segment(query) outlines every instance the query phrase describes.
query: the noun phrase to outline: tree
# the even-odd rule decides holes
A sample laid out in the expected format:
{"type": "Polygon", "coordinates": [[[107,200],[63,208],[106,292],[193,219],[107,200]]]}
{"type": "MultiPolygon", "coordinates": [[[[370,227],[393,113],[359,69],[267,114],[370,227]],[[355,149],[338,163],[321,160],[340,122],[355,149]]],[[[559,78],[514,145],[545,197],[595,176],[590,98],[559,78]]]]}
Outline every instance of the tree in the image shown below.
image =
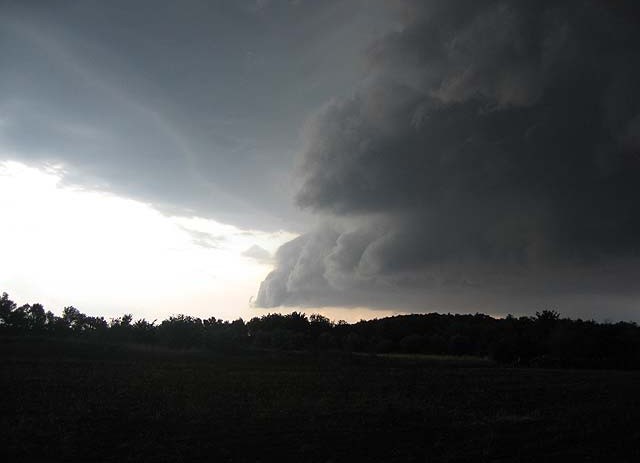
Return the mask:
{"type": "Polygon", "coordinates": [[[47,320],[46,314],[44,308],[41,304],[36,303],[30,306],[26,311],[27,329],[36,332],[44,332],[47,320]]]}
{"type": "Polygon", "coordinates": [[[546,323],[558,321],[560,317],[560,313],[555,310],[544,310],[541,312],[536,312],[535,317],[536,322],[546,323]]]}
{"type": "Polygon", "coordinates": [[[0,298],[0,326],[4,325],[5,326],[10,325],[10,319],[12,311],[16,309],[16,303],[9,299],[7,292],[3,292],[0,298]]]}
{"type": "Polygon", "coordinates": [[[86,316],[73,306],[68,306],[63,309],[62,318],[65,327],[75,333],[79,333],[83,331],[84,327],[86,316]]]}

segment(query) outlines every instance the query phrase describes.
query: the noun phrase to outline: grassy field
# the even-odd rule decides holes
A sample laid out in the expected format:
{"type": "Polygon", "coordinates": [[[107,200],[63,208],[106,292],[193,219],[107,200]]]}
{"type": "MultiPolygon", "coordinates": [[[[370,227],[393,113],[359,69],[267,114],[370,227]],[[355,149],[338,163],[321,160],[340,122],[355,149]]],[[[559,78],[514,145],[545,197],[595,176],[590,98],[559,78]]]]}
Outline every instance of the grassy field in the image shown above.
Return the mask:
{"type": "Polygon", "coordinates": [[[350,461],[541,461],[640,461],[640,399],[640,372],[547,370],[497,368],[485,362],[330,354],[292,354],[261,352],[221,355],[198,352],[178,352],[35,340],[1,339],[0,398],[0,450],[7,461],[41,460],[116,461],[282,461],[287,460],[331,462],[350,461]]]}

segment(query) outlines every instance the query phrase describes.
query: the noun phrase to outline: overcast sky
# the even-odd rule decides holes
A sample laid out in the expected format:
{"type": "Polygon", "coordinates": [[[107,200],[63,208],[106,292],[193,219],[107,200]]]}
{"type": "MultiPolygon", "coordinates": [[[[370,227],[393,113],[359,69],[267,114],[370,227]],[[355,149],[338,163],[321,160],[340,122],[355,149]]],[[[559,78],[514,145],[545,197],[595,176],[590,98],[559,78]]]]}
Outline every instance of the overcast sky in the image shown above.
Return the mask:
{"type": "Polygon", "coordinates": [[[115,316],[126,310],[152,318],[179,312],[228,318],[303,307],[350,319],[394,313],[440,311],[528,314],[547,307],[582,318],[640,320],[640,52],[639,7],[635,1],[422,0],[88,1],[0,1],[0,186],[4,225],[0,231],[0,288],[21,301],[79,305],[81,310],[115,316]]]}

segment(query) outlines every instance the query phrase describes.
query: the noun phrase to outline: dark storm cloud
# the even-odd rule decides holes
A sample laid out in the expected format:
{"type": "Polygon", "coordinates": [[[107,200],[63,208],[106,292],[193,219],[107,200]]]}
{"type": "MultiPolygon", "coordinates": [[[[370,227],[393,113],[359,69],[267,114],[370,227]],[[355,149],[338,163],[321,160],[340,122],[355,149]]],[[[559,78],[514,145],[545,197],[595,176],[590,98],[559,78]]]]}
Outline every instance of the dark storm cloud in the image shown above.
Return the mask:
{"type": "Polygon", "coordinates": [[[0,159],[12,159],[36,165],[45,163],[62,164],[67,173],[64,181],[85,187],[100,188],[145,201],[171,213],[202,216],[252,229],[295,228],[298,215],[290,200],[290,164],[299,143],[298,129],[308,109],[351,86],[358,72],[358,52],[386,21],[378,1],[363,9],[360,1],[330,0],[325,2],[305,1],[153,1],[115,2],[0,2],[0,159]]]}
{"type": "Polygon", "coordinates": [[[477,0],[404,2],[404,27],[373,44],[368,51],[370,75],[353,97],[330,101],[308,124],[306,147],[300,165],[298,204],[340,224],[297,239],[280,249],[277,269],[261,284],[258,305],[325,304],[380,305],[381,296],[393,290],[409,296],[396,299],[396,306],[463,310],[473,308],[504,310],[517,305],[531,310],[532,304],[562,301],[572,308],[588,294],[593,302],[608,294],[610,303],[628,309],[630,305],[615,298],[633,293],[633,283],[639,274],[640,230],[640,87],[640,31],[637,27],[639,7],[633,2],[576,1],[546,2],[477,0]]]}

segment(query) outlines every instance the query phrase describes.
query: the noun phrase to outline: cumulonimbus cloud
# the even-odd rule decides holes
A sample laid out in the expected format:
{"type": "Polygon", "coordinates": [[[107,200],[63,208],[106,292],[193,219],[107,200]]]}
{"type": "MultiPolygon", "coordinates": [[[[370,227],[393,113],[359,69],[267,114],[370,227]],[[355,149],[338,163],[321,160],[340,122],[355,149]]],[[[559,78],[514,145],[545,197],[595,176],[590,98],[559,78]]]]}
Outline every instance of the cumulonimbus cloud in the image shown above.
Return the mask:
{"type": "Polygon", "coordinates": [[[309,123],[306,148],[300,163],[297,203],[327,219],[328,224],[283,246],[276,255],[277,267],[262,283],[256,302],[258,306],[299,305],[389,305],[430,309],[434,302],[455,310],[481,306],[495,303],[504,307],[545,296],[551,301],[585,294],[627,292],[640,267],[636,264],[640,247],[640,87],[640,30],[636,27],[640,9],[633,1],[433,1],[404,3],[405,21],[400,29],[373,44],[369,49],[370,75],[352,97],[328,103],[309,123]]]}

